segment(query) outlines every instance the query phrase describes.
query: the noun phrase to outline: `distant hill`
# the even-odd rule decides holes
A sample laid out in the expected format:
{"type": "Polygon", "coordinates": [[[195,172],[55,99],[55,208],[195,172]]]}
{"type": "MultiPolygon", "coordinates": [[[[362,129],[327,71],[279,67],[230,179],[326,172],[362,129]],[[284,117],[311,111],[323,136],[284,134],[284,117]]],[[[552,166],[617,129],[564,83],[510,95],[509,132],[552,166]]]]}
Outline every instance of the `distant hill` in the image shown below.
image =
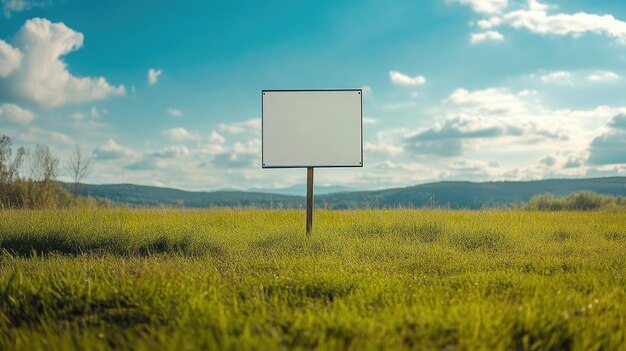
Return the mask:
{"type": "MultiPolygon", "coordinates": [[[[285,195],[237,191],[192,192],[175,189],[131,184],[113,184],[101,185],[81,184],[79,192],[84,196],[88,195],[101,198],[105,198],[118,203],[139,206],[153,206],[164,205],[181,206],[197,208],[214,207],[231,207],[242,206],[247,207],[251,206],[266,207],[290,206],[295,207],[306,205],[304,197],[285,195]]],[[[69,184],[64,185],[69,188],[69,184]]]]}
{"type": "Polygon", "coordinates": [[[626,177],[613,177],[611,178],[574,179],[558,179],[517,182],[512,181],[475,183],[471,182],[441,182],[425,184],[403,188],[399,188],[375,191],[365,191],[333,194],[317,197],[317,201],[325,201],[334,208],[343,208],[370,207],[379,208],[403,206],[422,207],[426,206],[449,207],[455,209],[478,209],[484,206],[491,207],[504,207],[527,202],[534,196],[549,193],[556,195],[566,195],[581,191],[590,191],[600,194],[619,196],[626,196],[626,177]]]}
{"type": "MultiPolygon", "coordinates": [[[[493,207],[506,207],[527,202],[533,196],[548,193],[559,195],[565,195],[580,191],[590,191],[606,195],[626,196],[626,177],[613,177],[609,178],[575,179],[558,179],[520,182],[507,181],[503,182],[441,182],[417,185],[409,187],[370,191],[343,192],[320,195],[316,195],[315,200],[316,206],[337,209],[361,208],[424,207],[449,207],[455,209],[477,209],[484,206],[493,207]]],[[[200,208],[209,207],[243,206],[274,207],[305,207],[305,196],[238,191],[192,192],[174,189],[128,184],[102,185],[91,185],[85,184],[80,187],[81,194],[109,199],[115,202],[132,205],[145,206],[170,205],[200,208]]]]}

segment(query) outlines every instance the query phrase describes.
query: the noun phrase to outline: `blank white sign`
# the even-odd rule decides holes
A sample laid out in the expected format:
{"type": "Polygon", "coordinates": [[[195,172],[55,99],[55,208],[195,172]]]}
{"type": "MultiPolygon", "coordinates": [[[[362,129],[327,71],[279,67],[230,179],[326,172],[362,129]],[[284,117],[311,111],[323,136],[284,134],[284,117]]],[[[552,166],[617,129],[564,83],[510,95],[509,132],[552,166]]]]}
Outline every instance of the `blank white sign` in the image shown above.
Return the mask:
{"type": "Polygon", "coordinates": [[[353,90],[308,90],[278,91],[262,90],[262,168],[315,167],[362,167],[362,89],[353,90]]]}

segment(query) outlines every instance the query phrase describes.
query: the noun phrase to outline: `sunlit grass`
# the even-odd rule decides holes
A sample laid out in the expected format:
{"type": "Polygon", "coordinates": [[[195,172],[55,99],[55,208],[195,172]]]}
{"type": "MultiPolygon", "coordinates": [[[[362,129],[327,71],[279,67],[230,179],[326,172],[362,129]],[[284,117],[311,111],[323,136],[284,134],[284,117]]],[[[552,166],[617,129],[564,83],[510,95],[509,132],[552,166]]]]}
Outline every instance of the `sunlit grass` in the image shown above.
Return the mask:
{"type": "Polygon", "coordinates": [[[0,213],[0,349],[206,349],[330,348],[335,349],[517,349],[616,350],[626,348],[626,215],[622,212],[429,211],[415,210],[316,212],[313,236],[305,238],[303,211],[235,210],[110,210],[6,211],[0,213]]]}

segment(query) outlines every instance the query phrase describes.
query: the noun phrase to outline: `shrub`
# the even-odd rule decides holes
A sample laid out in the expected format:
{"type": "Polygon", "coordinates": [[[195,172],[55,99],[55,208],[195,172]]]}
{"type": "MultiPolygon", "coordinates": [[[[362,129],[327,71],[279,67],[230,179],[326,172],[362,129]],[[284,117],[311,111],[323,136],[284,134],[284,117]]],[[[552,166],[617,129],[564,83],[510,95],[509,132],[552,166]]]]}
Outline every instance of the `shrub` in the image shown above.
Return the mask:
{"type": "Polygon", "coordinates": [[[587,211],[614,208],[622,208],[626,207],[626,202],[622,197],[618,197],[607,195],[602,195],[587,191],[575,193],[566,196],[557,196],[550,194],[535,196],[528,202],[526,209],[538,211],[562,211],[566,210],[587,211]]]}

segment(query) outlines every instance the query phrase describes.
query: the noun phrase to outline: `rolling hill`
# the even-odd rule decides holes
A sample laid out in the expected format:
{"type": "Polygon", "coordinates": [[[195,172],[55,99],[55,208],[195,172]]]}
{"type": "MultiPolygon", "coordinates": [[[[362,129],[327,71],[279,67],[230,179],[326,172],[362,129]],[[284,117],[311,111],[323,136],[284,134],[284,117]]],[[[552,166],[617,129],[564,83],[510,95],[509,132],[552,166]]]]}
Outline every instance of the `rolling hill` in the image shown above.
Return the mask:
{"type": "MultiPolygon", "coordinates": [[[[601,194],[620,196],[626,196],[626,177],[613,177],[607,178],[573,179],[557,179],[519,182],[513,181],[476,183],[472,182],[451,181],[423,184],[409,187],[370,191],[341,192],[315,196],[316,207],[336,209],[362,208],[367,207],[375,208],[408,207],[449,207],[455,209],[477,209],[484,206],[493,207],[506,207],[527,202],[533,196],[548,193],[559,195],[565,195],[580,191],[591,191],[601,194]]],[[[108,199],[118,203],[134,206],[151,206],[166,205],[199,208],[209,207],[254,206],[267,208],[286,207],[305,207],[305,196],[238,191],[192,192],[167,188],[128,184],[95,185],[85,184],[80,187],[81,194],[108,199]]]]}

